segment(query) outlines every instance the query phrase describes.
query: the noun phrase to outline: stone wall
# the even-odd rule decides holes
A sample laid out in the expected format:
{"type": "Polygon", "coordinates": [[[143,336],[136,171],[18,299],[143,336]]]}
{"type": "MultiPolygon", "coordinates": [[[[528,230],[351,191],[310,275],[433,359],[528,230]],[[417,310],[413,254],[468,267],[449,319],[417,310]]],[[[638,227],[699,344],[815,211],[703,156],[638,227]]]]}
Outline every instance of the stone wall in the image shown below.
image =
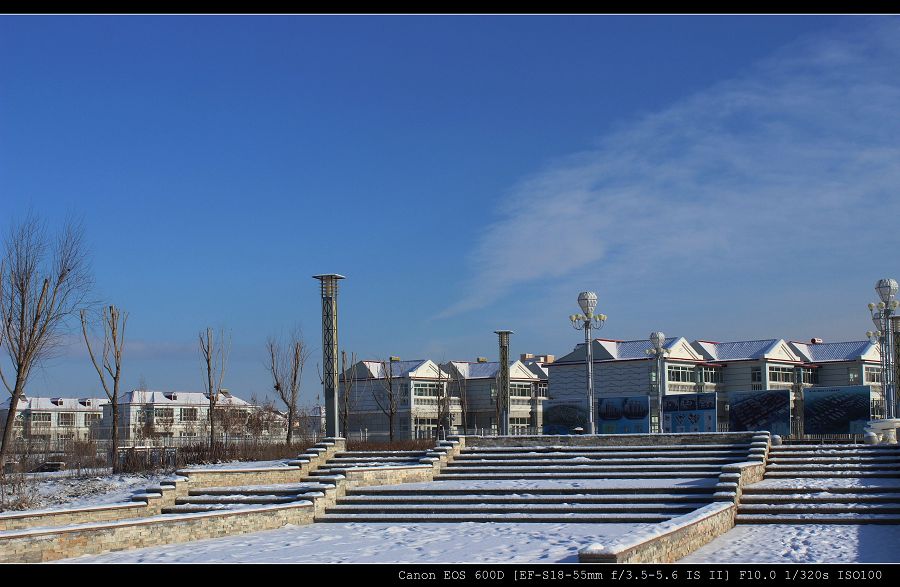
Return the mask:
{"type": "Polygon", "coordinates": [[[405,467],[381,467],[348,469],[344,473],[346,480],[346,484],[348,488],[378,485],[390,485],[406,483],[424,482],[433,481],[434,469],[431,465],[414,465],[405,467]]]}
{"type": "Polygon", "coordinates": [[[606,545],[594,544],[579,552],[579,562],[624,563],[670,563],[678,560],[731,529],[734,525],[736,506],[732,503],[713,503],[688,514],[657,525],[648,531],[639,531],[606,545]]]}
{"type": "Polygon", "coordinates": [[[77,526],[69,528],[53,528],[3,533],[0,537],[0,562],[41,562],[120,550],[170,544],[279,528],[287,524],[312,524],[314,514],[312,503],[302,503],[256,509],[151,518],[77,526]]]}

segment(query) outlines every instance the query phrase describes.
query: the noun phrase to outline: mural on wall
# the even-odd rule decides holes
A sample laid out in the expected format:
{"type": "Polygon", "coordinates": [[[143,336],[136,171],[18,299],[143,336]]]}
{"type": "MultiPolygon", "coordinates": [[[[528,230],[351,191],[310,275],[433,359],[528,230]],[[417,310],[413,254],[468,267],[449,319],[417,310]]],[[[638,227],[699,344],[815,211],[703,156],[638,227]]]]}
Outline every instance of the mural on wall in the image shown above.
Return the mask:
{"type": "Polygon", "coordinates": [[[588,422],[587,411],[583,405],[563,404],[559,404],[548,407],[544,410],[543,419],[543,434],[550,435],[566,435],[573,434],[574,429],[580,427],[585,430],[588,422]]]}
{"type": "Polygon", "coordinates": [[[760,391],[732,391],[727,393],[727,402],[729,406],[729,431],[758,431],[767,430],[773,434],[786,435],[790,434],[790,390],[762,390],[760,391]]]}
{"type": "Polygon", "coordinates": [[[812,387],[803,390],[803,417],[805,434],[862,434],[870,416],[871,386],[842,386],[840,387],[812,387]]]}
{"type": "Polygon", "coordinates": [[[604,434],[650,433],[650,413],[648,396],[637,396],[635,397],[605,397],[598,400],[599,417],[597,421],[597,433],[604,434]]]}
{"type": "Polygon", "coordinates": [[[664,431],[677,433],[686,432],[713,432],[717,431],[716,410],[716,395],[713,391],[708,393],[681,394],[663,397],[663,411],[664,431]]]}

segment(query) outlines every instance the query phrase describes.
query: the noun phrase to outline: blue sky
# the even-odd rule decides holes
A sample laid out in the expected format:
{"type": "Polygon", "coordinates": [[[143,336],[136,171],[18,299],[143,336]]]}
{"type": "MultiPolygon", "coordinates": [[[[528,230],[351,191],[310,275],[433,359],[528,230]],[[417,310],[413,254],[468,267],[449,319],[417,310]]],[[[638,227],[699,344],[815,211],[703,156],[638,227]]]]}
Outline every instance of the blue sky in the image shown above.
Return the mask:
{"type": "MultiPolygon", "coordinates": [[[[878,277],[900,274],[895,255],[885,258],[874,251],[897,246],[900,133],[900,20],[886,17],[39,17],[0,16],[0,224],[6,226],[32,209],[54,227],[70,212],[84,217],[97,285],[96,297],[130,311],[124,385],[135,387],[141,378],[154,389],[201,389],[202,382],[195,335],[207,325],[227,327],[234,339],[226,385],[240,395],[265,395],[271,386],[263,363],[265,338],[301,326],[315,351],[305,379],[305,401],[319,392],[315,366],[321,349],[316,273],[344,273],[340,307],[340,345],[364,357],[459,359],[496,355],[496,328],[513,329],[512,352],[566,354],[581,336],[567,324],[579,290],[594,289],[609,320],[600,336],[634,340],[656,329],[693,339],[861,339],[870,325],[865,307],[878,277]]],[[[34,375],[28,391],[34,395],[102,395],[78,337],[64,352],[34,375]]]]}

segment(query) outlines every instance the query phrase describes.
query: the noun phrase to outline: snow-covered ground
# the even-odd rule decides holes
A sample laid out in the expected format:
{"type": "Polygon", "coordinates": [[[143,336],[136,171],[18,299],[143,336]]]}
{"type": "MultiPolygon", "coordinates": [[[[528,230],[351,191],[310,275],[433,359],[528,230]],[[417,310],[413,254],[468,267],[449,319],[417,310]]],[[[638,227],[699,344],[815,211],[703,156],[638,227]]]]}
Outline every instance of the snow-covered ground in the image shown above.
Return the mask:
{"type": "Polygon", "coordinates": [[[641,526],[632,524],[541,524],[471,523],[425,523],[410,525],[379,523],[318,523],[305,526],[289,526],[281,529],[225,538],[71,559],[60,562],[115,563],[214,563],[218,562],[303,563],[532,563],[577,562],[579,549],[599,540],[609,540],[641,526]]]}
{"type": "Polygon", "coordinates": [[[113,474],[73,476],[72,472],[62,472],[36,475],[36,490],[33,503],[29,510],[66,509],[99,505],[130,502],[132,493],[140,493],[149,487],[158,485],[160,480],[171,477],[167,475],[113,474]]]}
{"type": "Polygon", "coordinates": [[[797,526],[760,524],[756,525],[740,525],[679,561],[683,563],[892,563],[900,562],[900,554],[896,546],[900,538],[900,525],[824,525],[814,524],[797,526]]]}
{"type": "Polygon", "coordinates": [[[185,469],[243,469],[266,468],[273,468],[288,467],[288,461],[292,459],[284,459],[282,460],[252,461],[235,461],[211,464],[200,464],[183,467],[185,469]]]}

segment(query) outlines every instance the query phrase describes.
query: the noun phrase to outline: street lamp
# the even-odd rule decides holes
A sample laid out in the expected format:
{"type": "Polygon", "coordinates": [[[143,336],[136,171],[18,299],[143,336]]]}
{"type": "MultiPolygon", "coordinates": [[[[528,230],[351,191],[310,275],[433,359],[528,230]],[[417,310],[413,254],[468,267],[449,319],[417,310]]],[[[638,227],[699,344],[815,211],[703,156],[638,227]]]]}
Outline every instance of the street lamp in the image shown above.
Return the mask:
{"type": "Polygon", "coordinates": [[[665,346],[666,335],[661,331],[657,331],[650,334],[649,340],[653,346],[646,351],[648,355],[656,357],[657,381],[657,398],[658,402],[657,419],[657,432],[661,433],[664,432],[663,417],[663,398],[665,390],[666,375],[664,365],[664,358],[671,352],[665,346]]]}
{"type": "Polygon", "coordinates": [[[584,330],[585,334],[586,360],[587,389],[588,423],[587,434],[595,434],[593,399],[592,338],[591,332],[593,328],[602,328],[608,316],[602,314],[594,314],[597,304],[597,295],[593,292],[581,292],[578,297],[578,303],[583,313],[570,315],[569,318],[574,328],[578,330],[584,330]]]}
{"type": "Polygon", "coordinates": [[[893,419],[895,415],[896,390],[895,385],[894,360],[894,329],[891,318],[900,306],[900,302],[896,298],[898,291],[898,282],[890,278],[884,278],[877,282],[875,288],[881,301],[877,303],[869,303],[868,307],[873,323],[876,327],[876,331],[868,331],[867,336],[871,342],[879,344],[881,358],[882,380],[882,386],[885,405],[885,419],[893,419]]]}

